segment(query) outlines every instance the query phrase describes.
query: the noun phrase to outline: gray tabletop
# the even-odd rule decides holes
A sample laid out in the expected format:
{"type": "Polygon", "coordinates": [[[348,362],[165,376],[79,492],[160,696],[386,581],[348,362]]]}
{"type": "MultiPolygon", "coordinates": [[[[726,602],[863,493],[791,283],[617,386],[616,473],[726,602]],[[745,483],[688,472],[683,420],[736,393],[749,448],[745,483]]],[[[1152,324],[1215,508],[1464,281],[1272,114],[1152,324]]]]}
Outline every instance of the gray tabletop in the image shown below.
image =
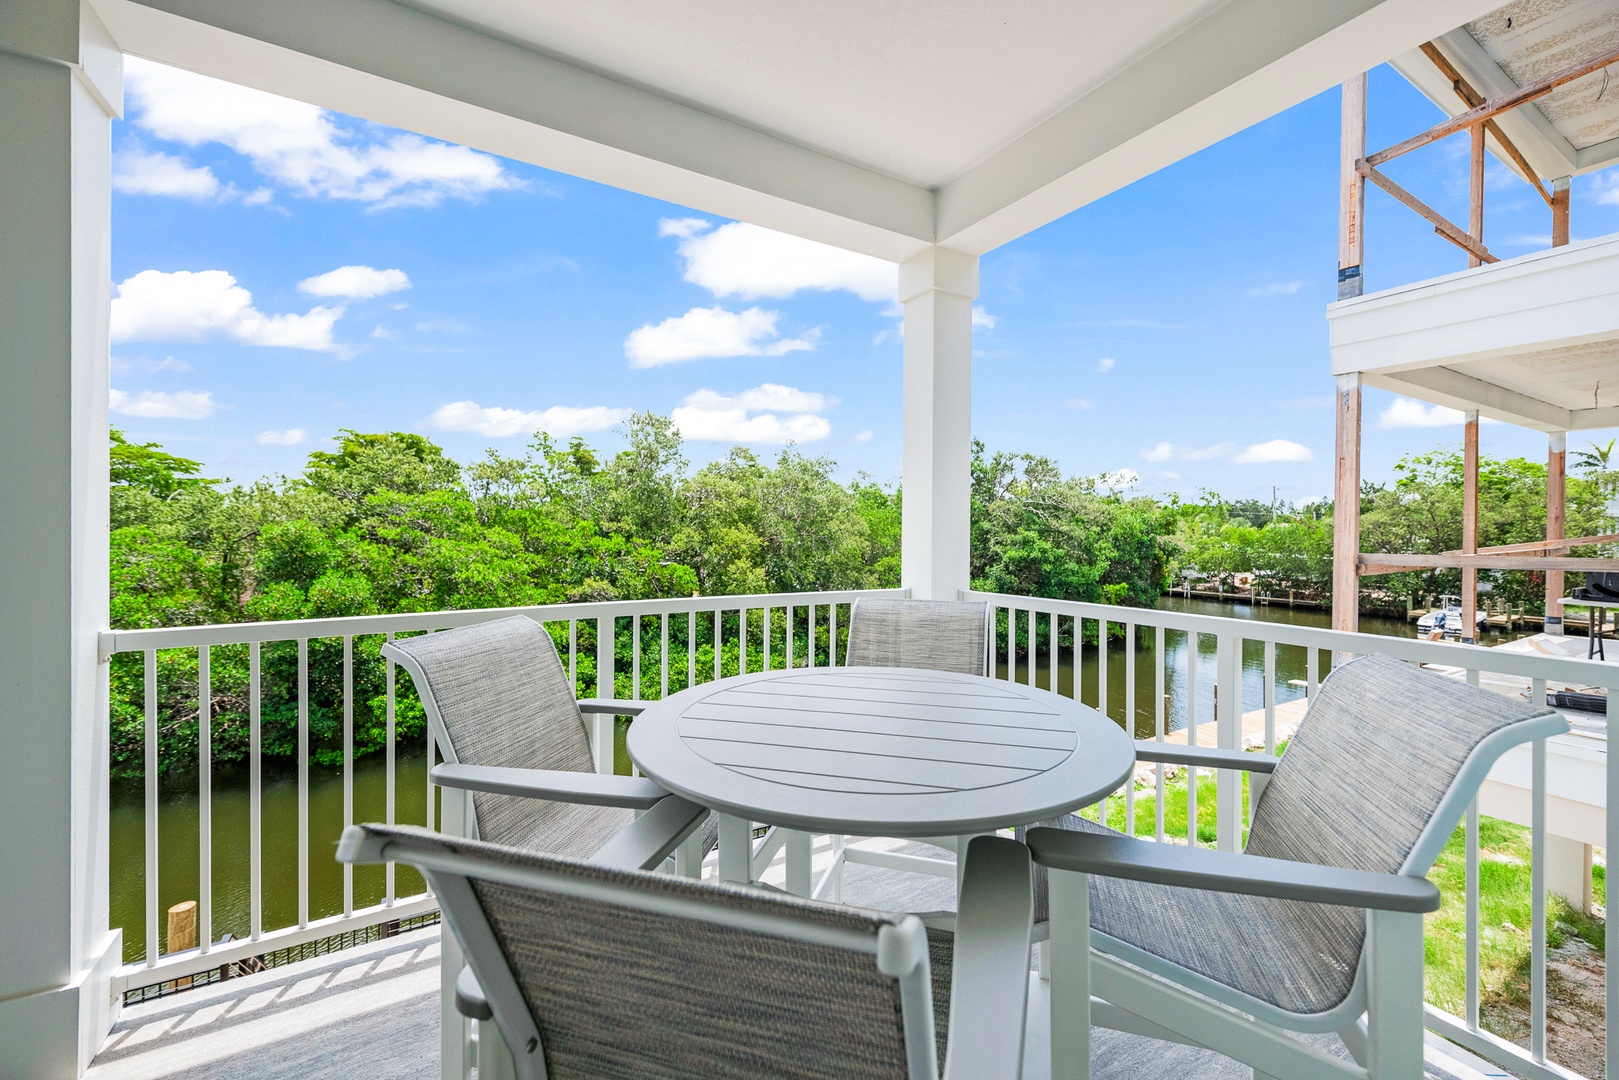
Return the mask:
{"type": "Polygon", "coordinates": [[[1134,764],[1134,743],[1119,726],[1089,707],[1037,688],[980,677],[915,669],[831,668],[762,672],[700,685],[648,706],[634,721],[628,735],[628,752],[643,774],[690,800],[751,821],[809,831],[868,835],[937,836],[981,832],[1053,817],[1094,802],[1123,784],[1134,764]]]}

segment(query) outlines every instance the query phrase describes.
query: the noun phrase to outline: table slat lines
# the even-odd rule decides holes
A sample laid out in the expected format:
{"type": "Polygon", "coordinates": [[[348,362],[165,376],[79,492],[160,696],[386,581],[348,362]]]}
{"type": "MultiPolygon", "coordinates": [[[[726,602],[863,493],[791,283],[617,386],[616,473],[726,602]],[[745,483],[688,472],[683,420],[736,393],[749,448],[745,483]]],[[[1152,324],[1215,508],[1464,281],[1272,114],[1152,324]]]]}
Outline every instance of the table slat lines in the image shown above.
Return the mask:
{"type": "Polygon", "coordinates": [[[1061,763],[1073,752],[1073,739],[1064,746],[1042,746],[979,738],[955,738],[888,732],[864,732],[796,724],[772,724],[768,722],[709,721],[703,717],[688,716],[680,722],[680,738],[710,738],[716,742],[753,743],[769,746],[799,746],[821,750],[864,751],[920,761],[985,761],[998,758],[1014,759],[1021,766],[1044,770],[1061,763]]]}
{"type": "Polygon", "coordinates": [[[736,772],[756,778],[788,786],[812,790],[858,794],[895,794],[902,795],[947,793],[955,789],[919,785],[897,781],[877,781],[846,777],[833,777],[817,773],[803,773],[782,769],[765,769],[737,768],[736,772]]]}
{"type": "MultiPolygon", "coordinates": [[[[807,772],[812,771],[831,776],[902,782],[961,791],[992,787],[1038,774],[1044,770],[995,765],[928,760],[884,755],[793,748],[790,755],[792,764],[807,772]]],[[[727,769],[748,768],[783,768],[784,763],[781,748],[758,744],[729,743],[687,739],[686,744],[713,764],[727,769]]]]}
{"type": "Polygon", "coordinates": [[[844,730],[938,741],[1018,746],[1071,752],[1077,743],[1073,729],[1013,727],[882,714],[847,715],[818,710],[779,709],[763,716],[756,710],[712,706],[705,703],[688,711],[681,721],[681,732],[686,732],[691,721],[779,728],[827,729],[829,715],[841,716],[844,730]]]}
{"type": "Polygon", "coordinates": [[[857,694],[843,688],[828,688],[818,693],[819,688],[793,687],[780,689],[768,694],[749,687],[740,687],[723,691],[707,700],[713,702],[743,705],[762,699],[775,703],[791,700],[796,703],[825,702],[830,705],[838,703],[876,704],[917,708],[931,713],[943,709],[999,716],[1002,723],[1023,722],[1024,716],[1032,719],[1047,718],[1051,728],[1059,728],[1058,713],[1042,704],[1019,698],[972,700],[969,695],[960,695],[947,691],[926,691],[884,687],[857,694]]]}

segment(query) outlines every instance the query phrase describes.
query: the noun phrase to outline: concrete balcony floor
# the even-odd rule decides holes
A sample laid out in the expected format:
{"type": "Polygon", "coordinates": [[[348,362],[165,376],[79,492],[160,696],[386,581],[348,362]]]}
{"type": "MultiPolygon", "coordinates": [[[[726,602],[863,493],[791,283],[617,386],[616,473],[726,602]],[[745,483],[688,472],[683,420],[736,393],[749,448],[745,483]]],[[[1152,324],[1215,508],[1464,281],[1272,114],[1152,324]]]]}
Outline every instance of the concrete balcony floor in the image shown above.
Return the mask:
{"type": "MultiPolygon", "coordinates": [[[[126,1008],[87,1076],[89,1080],[299,1080],[437,1080],[439,1040],[439,928],[430,928],[126,1008]]],[[[1212,1052],[1096,1028],[1093,1034],[1093,1076],[1098,1080],[1251,1080],[1251,1069],[1212,1052]]],[[[948,905],[954,882],[850,865],[844,884],[845,901],[866,906],[937,910],[948,905]]],[[[1049,1078],[1049,1027],[1045,984],[1032,974],[1024,1080],[1049,1078]]],[[[1427,1069],[1432,1080],[1483,1080],[1508,1074],[1429,1034],[1427,1069]]],[[[893,843],[897,851],[938,855],[936,847],[893,843]]],[[[1335,1037],[1320,1037],[1320,1044],[1344,1052],[1335,1037]]],[[[764,880],[783,874],[779,858],[764,880]]],[[[816,860],[830,859],[824,837],[816,860]]]]}

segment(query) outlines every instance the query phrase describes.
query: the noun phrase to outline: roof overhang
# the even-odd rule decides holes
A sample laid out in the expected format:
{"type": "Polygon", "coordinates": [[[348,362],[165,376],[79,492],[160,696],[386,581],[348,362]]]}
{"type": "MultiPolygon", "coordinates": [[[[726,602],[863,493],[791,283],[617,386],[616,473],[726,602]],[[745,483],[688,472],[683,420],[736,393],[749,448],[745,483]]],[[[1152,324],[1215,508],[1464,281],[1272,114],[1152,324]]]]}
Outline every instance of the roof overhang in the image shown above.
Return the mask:
{"type": "MultiPolygon", "coordinates": [[[[1549,4],[1541,0],[1517,0],[1432,39],[1435,47],[1486,99],[1507,95],[1538,79],[1612,51],[1619,43],[1619,4],[1611,0],[1565,0],[1549,4]]],[[[1619,162],[1619,95],[1605,89],[1604,75],[1597,73],[1559,88],[1543,98],[1495,117],[1497,124],[1542,179],[1585,174],[1619,162]]],[[[1469,108],[1430,59],[1415,48],[1394,57],[1389,63],[1408,81],[1448,115],[1455,116],[1469,108]]],[[[1490,137],[1490,149],[1511,169],[1522,172],[1490,137]]]]}
{"type": "Polygon", "coordinates": [[[1412,285],[1334,303],[1327,308],[1333,374],[1361,373],[1366,384],[1547,432],[1619,426],[1619,235],[1539,252],[1412,285]]]}
{"type": "Polygon", "coordinates": [[[1102,2],[1056,6],[1012,0],[996,12],[1020,30],[987,40],[969,16],[984,9],[916,0],[820,7],[626,1],[536,7],[513,0],[276,0],[91,0],[125,52],[695,208],[899,261],[934,243],[979,255],[1482,14],[1491,4],[1477,0],[1215,0],[1137,5],[1134,16],[1102,2]],[[1049,57],[1058,23],[1057,50],[1085,59],[1042,84],[1045,104],[1009,99],[956,144],[949,103],[1022,86],[1016,77],[972,83],[1029,56],[1049,57]],[[828,25],[849,42],[883,41],[896,59],[850,72],[870,110],[851,110],[828,76],[828,25]],[[895,139],[922,129],[941,151],[905,162],[872,159],[885,131],[895,139]],[[781,59],[745,78],[724,75],[738,40],[756,41],[781,59]],[[687,47],[677,67],[644,74],[648,45],[680,34],[687,47]],[[934,70],[903,32],[908,23],[929,28],[929,47],[952,62],[934,70]],[[966,80],[967,96],[909,94],[923,71],[941,88],[966,80]],[[720,33],[691,36],[687,23],[712,19],[721,8],[732,17],[720,33]],[[596,31],[590,57],[569,56],[581,26],[596,31]],[[523,37],[539,11],[550,24],[523,37]],[[708,84],[688,75],[720,71],[708,84]]]}

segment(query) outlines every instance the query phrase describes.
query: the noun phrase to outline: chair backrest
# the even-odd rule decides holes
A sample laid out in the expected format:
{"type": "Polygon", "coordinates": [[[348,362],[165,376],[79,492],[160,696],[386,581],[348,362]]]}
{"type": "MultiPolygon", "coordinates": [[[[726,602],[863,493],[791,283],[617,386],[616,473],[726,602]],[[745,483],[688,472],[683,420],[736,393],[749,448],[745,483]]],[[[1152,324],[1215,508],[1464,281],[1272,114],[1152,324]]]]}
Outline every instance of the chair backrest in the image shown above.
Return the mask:
{"type": "MultiPolygon", "coordinates": [[[[594,768],[589,739],[574,693],[548,632],[528,617],[517,616],[385,643],[382,653],[410,672],[433,734],[445,761],[476,765],[589,772],[594,768]]],[[[544,832],[546,816],[566,816],[567,805],[481,792],[473,795],[478,834],[488,841],[513,843],[544,832]]]]}
{"type": "Polygon", "coordinates": [[[982,602],[937,601],[863,597],[856,600],[851,610],[845,665],[920,668],[976,675],[986,674],[988,607],[982,602]]]}
{"type": "Polygon", "coordinates": [[[420,829],[366,825],[346,833],[338,857],[346,861],[400,860],[417,865],[428,879],[524,1076],[551,1080],[667,1078],[750,1080],[764,1076],[812,1080],[923,1080],[937,1075],[927,935],[918,919],[650,873],[609,869],[574,860],[444,836],[420,829]]]}
{"type": "Polygon", "coordinates": [[[1475,687],[1375,653],[1339,666],[1324,682],[1258,800],[1246,849],[1249,853],[1383,873],[1426,875],[1494,761],[1511,746],[1568,729],[1556,711],[1475,687]]]}

